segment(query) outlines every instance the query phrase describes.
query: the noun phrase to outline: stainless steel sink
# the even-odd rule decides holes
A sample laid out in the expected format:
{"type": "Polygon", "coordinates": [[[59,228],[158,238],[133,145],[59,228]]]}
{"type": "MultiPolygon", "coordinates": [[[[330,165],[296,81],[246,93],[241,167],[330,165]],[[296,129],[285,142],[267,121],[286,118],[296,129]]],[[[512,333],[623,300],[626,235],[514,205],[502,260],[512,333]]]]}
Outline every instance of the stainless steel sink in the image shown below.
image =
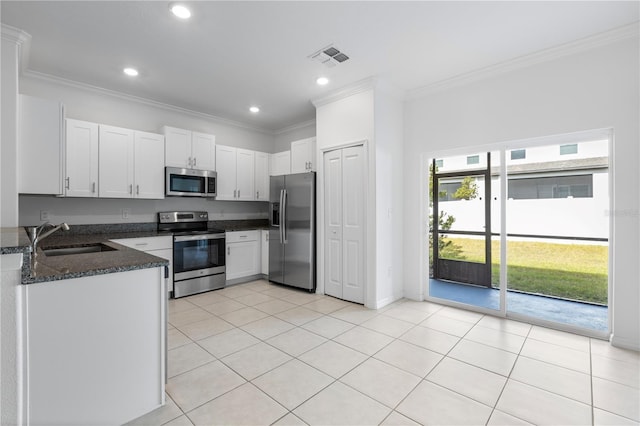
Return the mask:
{"type": "Polygon", "coordinates": [[[93,253],[112,251],[117,250],[102,243],[82,246],[62,247],[44,249],[42,250],[45,256],[56,256],[71,255],[93,253]]]}

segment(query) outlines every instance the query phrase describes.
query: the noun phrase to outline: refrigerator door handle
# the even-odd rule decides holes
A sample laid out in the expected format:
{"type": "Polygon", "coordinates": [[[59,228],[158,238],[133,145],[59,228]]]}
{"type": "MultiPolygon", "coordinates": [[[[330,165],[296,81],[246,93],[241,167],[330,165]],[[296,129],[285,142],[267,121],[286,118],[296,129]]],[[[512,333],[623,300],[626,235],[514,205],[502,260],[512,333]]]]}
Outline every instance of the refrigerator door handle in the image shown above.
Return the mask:
{"type": "Polygon", "coordinates": [[[283,243],[287,243],[287,208],[287,202],[288,194],[286,189],[284,189],[283,192],[283,201],[281,205],[282,214],[282,218],[281,227],[283,238],[283,243]]]}
{"type": "Polygon", "coordinates": [[[283,220],[284,216],[283,215],[283,208],[284,206],[283,201],[284,191],[282,188],[280,191],[279,218],[279,237],[281,245],[283,242],[283,231],[284,227],[283,220]]]}

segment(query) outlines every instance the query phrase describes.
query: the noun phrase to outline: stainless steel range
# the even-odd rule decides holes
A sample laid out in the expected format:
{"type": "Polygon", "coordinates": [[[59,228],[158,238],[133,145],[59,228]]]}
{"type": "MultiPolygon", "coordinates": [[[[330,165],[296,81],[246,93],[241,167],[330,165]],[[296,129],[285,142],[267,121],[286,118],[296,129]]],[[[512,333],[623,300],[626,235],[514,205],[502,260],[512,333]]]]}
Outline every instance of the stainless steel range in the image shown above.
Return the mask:
{"type": "Polygon", "coordinates": [[[158,212],[158,232],[171,232],[173,236],[173,261],[174,297],[177,298],[222,288],[225,286],[226,275],[225,258],[225,231],[215,229],[208,229],[208,212],[158,212]]]}

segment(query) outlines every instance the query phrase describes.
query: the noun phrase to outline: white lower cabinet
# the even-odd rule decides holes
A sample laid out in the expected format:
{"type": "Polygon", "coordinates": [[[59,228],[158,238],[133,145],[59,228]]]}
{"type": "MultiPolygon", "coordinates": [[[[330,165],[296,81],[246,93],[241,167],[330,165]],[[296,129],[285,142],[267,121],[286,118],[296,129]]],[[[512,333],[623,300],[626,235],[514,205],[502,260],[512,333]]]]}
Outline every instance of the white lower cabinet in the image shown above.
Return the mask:
{"type": "Polygon", "coordinates": [[[142,251],[169,261],[168,271],[167,288],[169,293],[173,291],[173,238],[170,236],[161,236],[159,237],[147,237],[137,238],[115,239],[111,241],[122,245],[128,247],[142,251]]]}
{"type": "Polygon", "coordinates": [[[94,424],[113,425],[126,423],[162,406],[165,401],[166,300],[162,268],[151,268],[18,286],[22,294],[22,323],[25,328],[23,346],[25,366],[23,376],[27,425],[85,425],[94,424]]]}
{"type": "Polygon", "coordinates": [[[259,274],[261,271],[261,266],[259,232],[257,229],[250,231],[235,231],[226,233],[226,279],[228,281],[259,274]]]}
{"type": "Polygon", "coordinates": [[[269,272],[269,230],[261,230],[261,273],[268,276],[269,272]]]}

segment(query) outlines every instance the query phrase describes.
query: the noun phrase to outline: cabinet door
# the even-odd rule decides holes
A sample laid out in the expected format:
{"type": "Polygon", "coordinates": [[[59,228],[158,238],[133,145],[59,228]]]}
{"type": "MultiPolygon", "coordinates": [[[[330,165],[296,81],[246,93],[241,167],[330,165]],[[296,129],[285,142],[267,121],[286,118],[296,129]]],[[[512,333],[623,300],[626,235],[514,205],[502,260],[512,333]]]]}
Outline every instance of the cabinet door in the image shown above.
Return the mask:
{"type": "Polygon", "coordinates": [[[284,151],[277,153],[273,154],[272,159],[272,168],[271,175],[273,176],[291,174],[291,151],[284,151]]]}
{"type": "Polygon", "coordinates": [[[70,119],[66,119],[66,160],[65,195],[69,197],[98,197],[99,138],[98,124],[70,119]]]}
{"type": "Polygon", "coordinates": [[[300,173],[315,170],[315,138],[302,139],[304,140],[295,141],[291,143],[291,173],[300,173]]]}
{"type": "Polygon", "coordinates": [[[191,164],[191,140],[192,136],[190,131],[172,127],[164,126],[162,130],[165,136],[166,143],[165,146],[165,162],[166,166],[185,168],[189,168],[191,164]]]}
{"type": "Polygon", "coordinates": [[[215,160],[216,149],[215,148],[215,136],[207,134],[192,132],[192,149],[191,153],[192,157],[192,168],[206,170],[215,170],[216,165],[215,160]]]}
{"type": "Polygon", "coordinates": [[[237,192],[236,181],[236,148],[220,145],[216,145],[216,159],[217,181],[217,200],[235,200],[237,192]]]}
{"type": "Polygon", "coordinates": [[[262,230],[261,233],[261,273],[268,276],[269,270],[269,230],[262,230]]]}
{"type": "Polygon", "coordinates": [[[150,199],[164,199],[164,156],[165,152],[164,141],[164,136],[157,134],[136,131],[134,135],[134,179],[135,189],[134,194],[135,198],[150,199]]]}
{"type": "Polygon", "coordinates": [[[254,151],[243,149],[237,149],[237,155],[236,159],[237,163],[237,174],[236,172],[237,179],[236,183],[237,191],[237,200],[255,200],[255,153],[254,151]]]}
{"type": "Polygon", "coordinates": [[[102,198],[129,198],[133,197],[134,150],[134,139],[132,130],[109,126],[99,125],[99,196],[102,198]]]}
{"type": "Polygon", "coordinates": [[[258,241],[252,241],[227,243],[226,270],[226,279],[230,280],[258,274],[260,269],[260,265],[258,256],[259,250],[258,241]]]}
{"type": "Polygon", "coordinates": [[[60,102],[20,94],[19,98],[18,133],[18,192],[22,194],[38,194],[63,195],[64,156],[63,107],[60,102]]]}
{"type": "Polygon", "coordinates": [[[255,152],[255,200],[260,201],[269,201],[269,188],[270,184],[269,167],[269,154],[262,152],[255,152]]]}

